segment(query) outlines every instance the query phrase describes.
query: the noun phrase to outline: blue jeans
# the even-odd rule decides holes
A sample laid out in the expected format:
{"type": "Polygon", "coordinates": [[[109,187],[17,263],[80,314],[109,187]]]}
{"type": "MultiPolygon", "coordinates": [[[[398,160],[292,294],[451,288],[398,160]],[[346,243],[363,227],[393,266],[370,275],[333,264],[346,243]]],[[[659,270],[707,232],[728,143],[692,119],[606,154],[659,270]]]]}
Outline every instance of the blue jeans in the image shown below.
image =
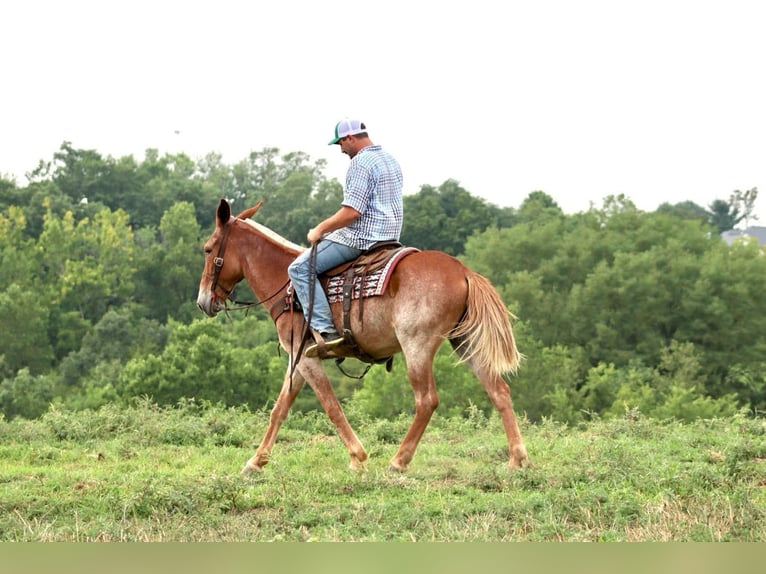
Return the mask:
{"type": "Polygon", "coordinates": [[[320,274],[357,257],[364,251],[328,240],[321,240],[317,243],[316,266],[316,273],[312,275],[310,268],[310,248],[299,255],[288,267],[288,274],[292,282],[295,294],[303,307],[304,316],[308,319],[309,299],[310,282],[314,281],[314,302],[310,326],[321,333],[337,330],[333,322],[328,299],[317,277],[320,274]]]}

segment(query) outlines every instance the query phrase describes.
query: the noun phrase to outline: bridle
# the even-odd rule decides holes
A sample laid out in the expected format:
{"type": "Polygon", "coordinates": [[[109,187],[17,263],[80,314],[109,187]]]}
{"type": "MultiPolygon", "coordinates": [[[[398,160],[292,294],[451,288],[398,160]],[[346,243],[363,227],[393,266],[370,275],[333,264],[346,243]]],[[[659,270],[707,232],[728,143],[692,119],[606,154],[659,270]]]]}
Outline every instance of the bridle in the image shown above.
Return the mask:
{"type": "Polygon", "coordinates": [[[287,287],[289,283],[289,279],[273,293],[264,299],[257,301],[241,301],[231,299],[231,294],[236,285],[229,290],[222,286],[218,285],[219,276],[224,264],[224,260],[223,256],[225,251],[227,241],[233,224],[237,218],[231,217],[224,227],[217,254],[213,261],[214,266],[210,288],[211,296],[211,306],[215,308],[218,297],[216,290],[219,287],[225,295],[223,298],[223,307],[225,312],[233,310],[243,310],[263,304],[274,298],[287,287]],[[236,306],[232,307],[228,305],[229,299],[236,306]]]}
{"type": "MultiPolygon", "coordinates": [[[[214,267],[212,275],[211,288],[210,286],[211,297],[215,303],[217,297],[216,290],[220,273],[222,269],[224,262],[223,256],[230,231],[232,226],[232,222],[234,218],[230,218],[228,222],[224,226],[222,238],[219,247],[217,255],[213,260],[214,267]]],[[[224,287],[220,287],[225,294],[224,303],[228,299],[234,288],[228,290],[224,287]]]]}
{"type": "MultiPolygon", "coordinates": [[[[213,261],[214,266],[210,288],[211,294],[211,303],[214,308],[218,296],[215,289],[219,288],[224,292],[223,305],[225,314],[232,310],[243,310],[266,303],[288,288],[290,281],[289,276],[286,282],[270,295],[262,300],[252,302],[232,300],[236,307],[229,307],[228,302],[234,286],[230,290],[218,285],[219,277],[224,264],[223,256],[232,226],[237,218],[231,217],[224,226],[217,254],[213,261]]],[[[296,353],[290,357],[289,387],[292,391],[293,374],[302,356],[308,333],[310,329],[309,325],[313,314],[313,303],[315,282],[311,282],[309,288],[309,301],[308,312],[300,338],[300,342],[296,353]]],[[[311,246],[309,261],[311,273],[315,274],[316,267],[317,247],[316,243],[311,246]]],[[[347,376],[360,379],[366,374],[371,365],[368,365],[364,373],[360,376],[349,375],[339,366],[343,358],[335,360],[339,369],[347,376]]],[[[294,349],[294,332],[291,328],[290,339],[290,348],[294,349]]],[[[295,309],[291,303],[288,308],[291,316],[295,309]]],[[[286,298],[291,300],[292,294],[288,293],[286,298]]],[[[273,318],[275,322],[281,314],[273,318]]]]}
{"type": "MultiPolygon", "coordinates": [[[[237,307],[228,307],[228,301],[234,288],[228,289],[218,285],[219,276],[224,264],[224,254],[231,227],[237,218],[231,217],[224,226],[217,254],[213,261],[214,266],[211,283],[211,304],[214,308],[218,296],[215,289],[219,287],[226,294],[222,301],[225,314],[232,310],[242,310],[263,304],[272,299],[285,290],[290,283],[289,276],[285,283],[269,296],[259,301],[247,302],[231,300],[237,307]]],[[[309,323],[313,310],[313,305],[309,305],[309,320],[305,322],[298,351],[290,360],[291,367],[289,375],[290,381],[290,388],[292,391],[293,374],[302,355],[309,327],[309,323]]],[[[310,260],[312,271],[316,266],[316,247],[315,243],[312,247],[310,260]]],[[[294,333],[291,328],[291,350],[294,346],[293,341],[294,333]]],[[[310,290],[311,296],[313,302],[313,282],[310,290]]],[[[289,311],[293,312],[294,308],[291,304],[289,311]]]]}

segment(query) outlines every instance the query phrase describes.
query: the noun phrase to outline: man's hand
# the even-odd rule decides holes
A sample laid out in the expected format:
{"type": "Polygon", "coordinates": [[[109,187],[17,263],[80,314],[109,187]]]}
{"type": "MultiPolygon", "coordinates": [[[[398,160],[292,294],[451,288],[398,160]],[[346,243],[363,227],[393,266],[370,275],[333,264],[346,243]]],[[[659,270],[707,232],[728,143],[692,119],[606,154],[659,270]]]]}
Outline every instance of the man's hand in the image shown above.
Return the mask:
{"type": "Polygon", "coordinates": [[[317,226],[309,230],[307,234],[307,239],[310,245],[312,245],[321,239],[322,235],[317,229],[317,226]]]}
{"type": "Polygon", "coordinates": [[[348,206],[342,206],[336,213],[309,230],[307,234],[307,240],[312,245],[321,239],[323,235],[344,227],[348,225],[360,217],[360,213],[354,209],[348,206]]]}

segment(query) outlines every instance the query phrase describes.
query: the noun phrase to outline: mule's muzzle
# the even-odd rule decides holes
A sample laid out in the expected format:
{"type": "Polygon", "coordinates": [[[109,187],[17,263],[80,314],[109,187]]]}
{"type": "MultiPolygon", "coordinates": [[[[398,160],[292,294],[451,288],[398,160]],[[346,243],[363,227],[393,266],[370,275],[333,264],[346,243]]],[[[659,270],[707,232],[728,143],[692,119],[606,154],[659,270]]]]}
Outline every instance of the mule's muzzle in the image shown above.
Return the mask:
{"type": "Polygon", "coordinates": [[[201,292],[197,299],[197,305],[200,310],[208,316],[212,317],[216,316],[219,311],[223,309],[223,308],[218,297],[213,294],[208,292],[204,293],[201,292]]]}

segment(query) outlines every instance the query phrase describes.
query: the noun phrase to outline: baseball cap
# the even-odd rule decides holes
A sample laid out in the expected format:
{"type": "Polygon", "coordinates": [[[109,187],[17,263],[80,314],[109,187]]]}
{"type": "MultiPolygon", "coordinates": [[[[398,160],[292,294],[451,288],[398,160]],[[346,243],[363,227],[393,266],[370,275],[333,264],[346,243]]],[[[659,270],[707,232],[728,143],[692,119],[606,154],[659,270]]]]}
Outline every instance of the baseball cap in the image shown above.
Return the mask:
{"type": "Polygon", "coordinates": [[[330,141],[328,145],[338,144],[339,140],[349,135],[355,135],[366,132],[367,129],[364,123],[358,120],[354,120],[346,118],[337,123],[335,127],[334,138],[330,141]]]}

